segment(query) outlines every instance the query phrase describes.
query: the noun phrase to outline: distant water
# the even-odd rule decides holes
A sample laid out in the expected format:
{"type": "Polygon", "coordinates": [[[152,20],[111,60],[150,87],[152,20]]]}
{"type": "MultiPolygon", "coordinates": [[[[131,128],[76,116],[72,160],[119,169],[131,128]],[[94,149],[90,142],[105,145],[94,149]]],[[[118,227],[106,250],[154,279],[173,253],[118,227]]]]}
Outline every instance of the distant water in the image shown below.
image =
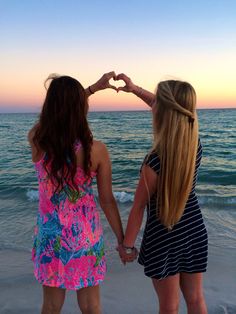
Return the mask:
{"type": "MultiPolygon", "coordinates": [[[[199,110],[200,134],[203,147],[203,157],[199,175],[197,190],[202,210],[209,233],[209,242],[213,246],[236,248],[236,110],[199,110]]],[[[32,242],[33,227],[36,215],[38,198],[37,189],[37,181],[31,159],[30,150],[27,141],[27,132],[37,119],[37,114],[0,114],[0,208],[0,249],[7,249],[30,250],[32,242]]],[[[113,189],[121,211],[122,220],[126,223],[139,175],[140,166],[145,155],[150,150],[152,139],[152,127],[151,112],[147,111],[137,112],[94,112],[89,114],[89,120],[95,138],[101,140],[106,143],[110,153],[113,169],[113,189]]],[[[114,245],[114,237],[111,236],[109,228],[103,217],[108,247],[114,245]]]]}

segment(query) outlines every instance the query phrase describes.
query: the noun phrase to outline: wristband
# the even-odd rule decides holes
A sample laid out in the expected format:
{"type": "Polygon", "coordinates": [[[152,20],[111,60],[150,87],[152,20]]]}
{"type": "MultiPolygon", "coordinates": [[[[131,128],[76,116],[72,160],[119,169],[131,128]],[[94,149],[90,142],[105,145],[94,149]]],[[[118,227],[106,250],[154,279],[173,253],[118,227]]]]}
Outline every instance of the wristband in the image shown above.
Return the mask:
{"type": "Polygon", "coordinates": [[[141,97],[143,95],[143,91],[142,87],[139,87],[139,96],[141,97]]]}
{"type": "Polygon", "coordinates": [[[134,247],[127,247],[123,245],[124,250],[126,254],[132,254],[134,249],[134,247]]]}

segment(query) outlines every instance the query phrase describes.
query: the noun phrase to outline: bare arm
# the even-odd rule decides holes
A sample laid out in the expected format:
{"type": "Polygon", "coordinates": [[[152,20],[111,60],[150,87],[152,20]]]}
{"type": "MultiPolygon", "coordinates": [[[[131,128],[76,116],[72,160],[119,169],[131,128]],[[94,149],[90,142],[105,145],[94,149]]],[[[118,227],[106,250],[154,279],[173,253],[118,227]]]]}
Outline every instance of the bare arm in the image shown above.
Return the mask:
{"type": "Polygon", "coordinates": [[[123,243],[124,246],[129,247],[133,247],[135,243],[136,239],[142,223],[144,211],[145,207],[149,201],[151,196],[156,192],[158,176],[149,166],[144,165],[142,168],[141,175],[136,191],[133,205],[130,212],[127,226],[123,243]]]}
{"type": "Polygon", "coordinates": [[[155,99],[155,94],[152,93],[134,84],[130,78],[124,74],[123,73],[118,75],[117,74],[116,80],[122,80],[127,84],[123,87],[119,87],[117,92],[122,91],[128,92],[132,93],[144,101],[148,106],[152,107],[153,102],[155,99]]]}
{"type": "Polygon", "coordinates": [[[113,86],[109,83],[109,80],[113,78],[114,80],[116,77],[116,75],[114,71],[111,71],[111,72],[103,74],[103,76],[95,83],[91,85],[87,88],[85,90],[86,94],[88,97],[98,91],[109,88],[116,90],[117,90],[117,88],[113,86]]]}
{"type": "Polygon", "coordinates": [[[101,156],[100,161],[98,165],[97,184],[98,189],[99,201],[100,205],[103,210],[108,221],[113,231],[116,236],[118,244],[122,244],[124,235],[120,216],[119,212],[112,190],[112,177],[111,164],[108,152],[106,146],[100,142],[101,145],[99,151],[99,155],[101,156]]]}

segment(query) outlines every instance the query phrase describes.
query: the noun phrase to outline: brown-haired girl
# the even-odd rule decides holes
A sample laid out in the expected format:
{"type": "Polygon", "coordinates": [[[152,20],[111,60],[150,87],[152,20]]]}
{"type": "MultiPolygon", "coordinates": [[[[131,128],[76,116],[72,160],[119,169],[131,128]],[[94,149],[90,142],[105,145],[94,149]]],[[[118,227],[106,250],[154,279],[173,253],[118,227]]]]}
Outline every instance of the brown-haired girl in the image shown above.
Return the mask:
{"type": "Polygon", "coordinates": [[[117,206],[112,191],[111,165],[106,145],[94,139],[87,120],[88,104],[88,96],[97,91],[107,88],[115,88],[109,84],[109,80],[116,75],[112,72],[103,75],[99,81],[86,89],[74,78],[67,76],[49,76],[50,84],[47,90],[46,96],[38,123],[31,130],[28,136],[32,151],[32,158],[37,172],[39,187],[39,207],[32,254],[35,277],[43,286],[43,299],[42,314],[56,314],[60,312],[64,302],[66,290],[76,290],[79,307],[84,314],[101,314],[99,294],[99,285],[104,279],[106,268],[103,234],[99,213],[92,188],[96,177],[100,205],[120,245],[123,240],[123,233],[121,221],[117,206]]]}

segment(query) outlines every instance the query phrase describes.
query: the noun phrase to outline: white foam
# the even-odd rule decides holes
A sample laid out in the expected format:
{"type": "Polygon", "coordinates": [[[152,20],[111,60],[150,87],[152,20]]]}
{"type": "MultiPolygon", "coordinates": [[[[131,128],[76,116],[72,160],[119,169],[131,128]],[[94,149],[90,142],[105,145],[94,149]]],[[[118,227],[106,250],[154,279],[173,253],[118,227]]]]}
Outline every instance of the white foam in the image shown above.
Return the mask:
{"type": "Polygon", "coordinates": [[[38,190],[28,190],[26,193],[26,195],[28,199],[28,200],[33,201],[38,201],[39,197],[38,190]]]}
{"type": "Polygon", "coordinates": [[[126,191],[123,191],[119,192],[114,192],[115,199],[121,203],[133,202],[134,198],[134,195],[130,193],[124,192],[126,191]]]}
{"type": "MultiPolygon", "coordinates": [[[[132,202],[134,198],[134,195],[132,193],[124,192],[126,191],[122,191],[120,192],[114,192],[115,199],[119,202],[122,203],[132,202]]],[[[35,190],[31,189],[26,192],[26,195],[29,201],[38,201],[39,197],[38,190],[35,190]]],[[[95,194],[96,196],[96,193],[95,194]]]]}
{"type": "MultiPolygon", "coordinates": [[[[231,205],[235,205],[236,203],[236,197],[232,196],[233,197],[225,197],[215,196],[201,195],[199,192],[198,196],[199,202],[202,205],[206,204],[209,205],[225,205],[223,204],[231,205]]],[[[134,198],[134,194],[123,191],[114,192],[115,199],[119,202],[122,203],[126,203],[133,202],[134,198]]],[[[38,191],[39,190],[35,190],[31,189],[26,192],[26,195],[29,201],[38,201],[39,198],[38,191]]],[[[94,195],[98,196],[96,190],[94,195]]]]}
{"type": "Polygon", "coordinates": [[[235,205],[236,203],[236,197],[233,196],[229,197],[215,196],[217,195],[213,196],[207,195],[209,196],[203,195],[198,194],[199,203],[202,205],[206,204],[207,205],[235,205]]]}

